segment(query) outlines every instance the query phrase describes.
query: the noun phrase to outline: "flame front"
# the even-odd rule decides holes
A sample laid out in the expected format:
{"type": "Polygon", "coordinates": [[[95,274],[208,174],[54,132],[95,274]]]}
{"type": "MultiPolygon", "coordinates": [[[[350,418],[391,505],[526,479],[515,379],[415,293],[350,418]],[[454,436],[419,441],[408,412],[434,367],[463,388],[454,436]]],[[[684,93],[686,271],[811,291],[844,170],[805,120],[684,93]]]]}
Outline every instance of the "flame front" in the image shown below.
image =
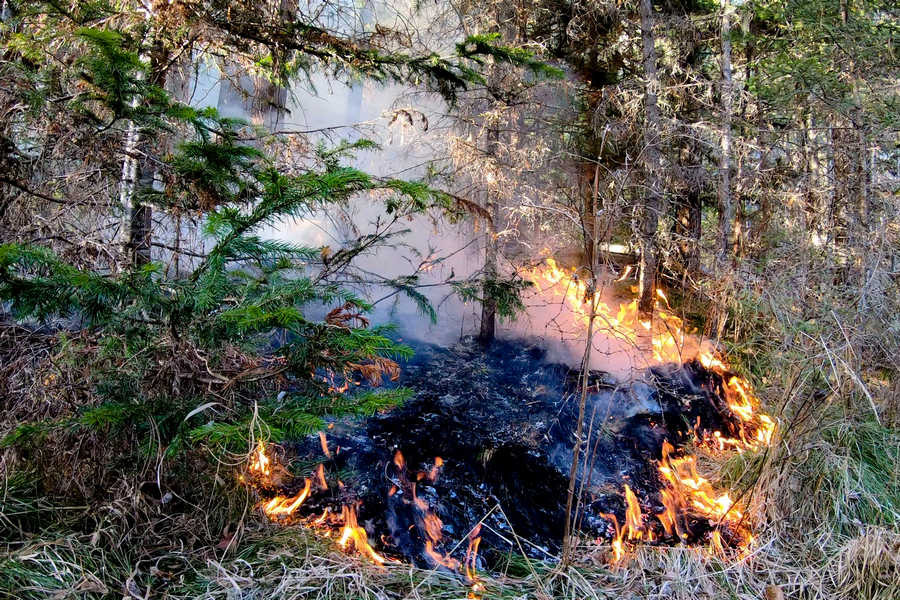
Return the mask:
{"type": "MultiPolygon", "coordinates": [[[[644,352],[642,357],[648,364],[680,363],[690,357],[689,349],[704,368],[719,376],[723,382],[723,393],[729,409],[739,424],[736,438],[725,437],[719,430],[701,436],[698,420],[697,442],[713,451],[740,450],[763,447],[770,444],[776,431],[776,423],[771,417],[760,412],[760,404],[747,380],[737,375],[711,350],[704,348],[694,336],[685,333],[683,320],[672,314],[668,298],[661,289],[655,290],[656,299],[653,317],[649,321],[640,317],[637,299],[622,302],[615,308],[606,303],[575,270],[562,267],[552,258],[546,258],[544,265],[524,273],[546,299],[564,303],[572,313],[578,326],[586,331],[593,312],[597,329],[608,337],[626,342],[629,347],[644,352]]],[[[667,536],[683,540],[691,535],[689,517],[706,519],[715,524],[711,534],[710,548],[717,552],[725,551],[722,531],[725,527],[742,546],[753,541],[742,512],[726,493],[716,493],[709,481],[697,473],[695,455],[675,457],[673,445],[665,441],[659,467],[660,479],[664,485],[660,497],[665,510],[656,516],[667,536]]],[[[615,531],[611,544],[613,561],[618,562],[625,556],[625,541],[654,541],[653,529],[645,522],[637,497],[629,486],[625,484],[624,493],[626,508],[624,525],[620,525],[615,515],[604,515],[612,524],[615,531]]],[[[617,281],[624,280],[630,271],[629,267],[617,281]]]]}
{"type": "Polygon", "coordinates": [[[697,473],[695,456],[689,455],[673,457],[674,449],[668,442],[664,442],[662,459],[658,470],[667,486],[662,492],[665,511],[658,516],[667,534],[685,538],[689,533],[687,518],[688,514],[696,515],[716,524],[712,534],[712,547],[723,550],[721,531],[723,527],[727,527],[743,546],[752,542],[752,537],[746,525],[743,512],[730,497],[728,493],[717,493],[709,481],[697,473]]]}
{"type": "MultiPolygon", "coordinates": [[[[327,508],[318,516],[300,517],[298,511],[314,493],[328,490],[324,463],[315,466],[311,477],[305,478],[301,489],[293,496],[279,495],[259,503],[258,507],[271,521],[301,523],[327,537],[335,537],[339,547],[345,550],[352,550],[380,566],[389,560],[370,546],[366,530],[358,524],[357,505],[344,504],[339,515],[327,508]]],[[[417,482],[425,480],[434,483],[445,463],[439,456],[427,470],[416,472],[413,478],[408,477],[407,464],[401,452],[396,451],[393,462],[397,472],[397,483],[388,492],[389,497],[402,492],[403,501],[412,503],[417,511],[424,543],[423,553],[433,564],[461,573],[470,584],[470,597],[478,598],[483,585],[476,575],[476,560],[480,539],[478,526],[470,535],[468,551],[464,563],[438,550],[442,541],[443,523],[425,500],[417,495],[417,482]]],[[[246,478],[241,474],[241,481],[252,484],[260,491],[283,485],[282,474],[287,474],[287,470],[272,459],[265,442],[259,441],[248,458],[246,478]]],[[[323,454],[331,456],[326,437],[320,433],[320,438],[323,454]]],[[[338,490],[344,486],[338,481],[338,490]]]]}
{"type": "MultiPolygon", "coordinates": [[[[327,508],[317,517],[298,518],[297,512],[312,495],[315,482],[315,489],[323,491],[328,489],[324,467],[321,463],[314,470],[314,478],[305,478],[302,488],[293,496],[278,495],[266,501],[260,502],[258,506],[269,519],[280,522],[301,522],[328,537],[339,532],[338,544],[342,549],[353,550],[377,564],[384,564],[387,559],[373,549],[369,543],[366,530],[358,525],[355,506],[344,505],[339,516],[333,513],[327,508]]],[[[247,470],[252,482],[261,489],[267,489],[273,487],[278,483],[273,473],[286,471],[271,458],[265,444],[260,440],[248,460],[247,470]]],[[[323,452],[330,456],[325,435],[320,433],[323,452]]]]}
{"type": "Polygon", "coordinates": [[[685,348],[685,338],[682,319],[665,311],[669,302],[662,290],[657,290],[656,314],[654,319],[648,321],[642,318],[639,312],[637,299],[621,303],[614,309],[590,289],[589,283],[574,270],[559,266],[553,258],[547,258],[544,265],[525,272],[524,276],[531,281],[542,296],[563,302],[572,313],[579,327],[586,327],[590,319],[592,301],[596,326],[612,338],[623,342],[626,347],[647,350],[650,363],[681,362],[685,348]]]}

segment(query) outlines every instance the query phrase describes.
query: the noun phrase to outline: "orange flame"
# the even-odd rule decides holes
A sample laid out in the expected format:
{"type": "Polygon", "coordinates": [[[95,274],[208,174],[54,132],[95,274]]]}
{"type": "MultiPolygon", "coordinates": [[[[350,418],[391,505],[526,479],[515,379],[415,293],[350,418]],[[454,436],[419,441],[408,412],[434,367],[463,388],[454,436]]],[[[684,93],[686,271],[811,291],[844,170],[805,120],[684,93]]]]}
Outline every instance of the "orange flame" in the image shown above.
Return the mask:
{"type": "Polygon", "coordinates": [[[649,321],[641,319],[637,307],[637,299],[621,302],[616,309],[611,308],[590,289],[589,283],[579,276],[577,271],[559,266],[553,258],[546,258],[544,266],[537,267],[524,274],[533,281],[540,293],[562,299],[585,330],[590,319],[592,303],[597,321],[609,335],[625,340],[635,347],[639,347],[650,337],[649,357],[652,362],[682,362],[686,357],[686,341],[695,349],[701,365],[725,378],[725,394],[731,411],[742,423],[740,440],[724,438],[720,433],[708,442],[711,447],[723,450],[727,447],[745,448],[769,445],[776,429],[775,420],[759,411],[759,403],[749,382],[733,373],[713,352],[702,348],[700,343],[686,334],[682,319],[671,314],[667,295],[660,289],[654,290],[657,297],[654,318],[649,321]]]}
{"type": "Polygon", "coordinates": [[[459,569],[460,565],[459,561],[452,557],[451,556],[442,554],[434,549],[434,543],[430,540],[425,540],[425,553],[434,563],[455,571],[459,569]]]}
{"type": "Polygon", "coordinates": [[[618,562],[625,554],[625,540],[634,541],[641,540],[654,541],[655,537],[652,530],[645,523],[638,499],[627,483],[624,487],[624,494],[626,502],[625,525],[620,527],[617,517],[611,514],[602,515],[613,522],[615,533],[612,541],[613,561],[618,562]]]}
{"type": "Polygon", "coordinates": [[[320,439],[320,443],[323,453],[327,458],[331,458],[331,453],[328,446],[327,438],[325,433],[319,430],[318,434],[320,439]]]}
{"type": "MultiPolygon", "coordinates": [[[[553,258],[546,258],[544,266],[534,268],[524,274],[535,286],[539,293],[559,299],[566,304],[581,326],[586,327],[590,319],[592,303],[597,324],[611,337],[621,340],[634,347],[648,346],[649,356],[653,362],[681,362],[684,351],[685,339],[682,319],[659,309],[651,321],[644,320],[639,313],[637,299],[622,303],[616,308],[612,308],[590,289],[589,283],[580,277],[576,271],[559,266],[553,258]]],[[[668,306],[668,301],[662,290],[656,290],[657,297],[668,306]]]]}
{"type": "Polygon", "coordinates": [[[342,517],[344,523],[338,545],[346,549],[351,541],[357,552],[369,558],[374,562],[380,565],[385,563],[386,559],[375,551],[369,544],[367,534],[364,528],[360,527],[357,522],[357,517],[355,508],[351,506],[345,505],[342,510],[342,517]]]}
{"type": "MultiPolygon", "coordinates": [[[[370,546],[365,529],[358,525],[355,507],[344,505],[339,519],[326,508],[319,517],[303,520],[308,526],[318,529],[328,536],[339,527],[340,535],[338,543],[344,549],[352,547],[357,552],[379,565],[383,564],[387,560],[370,546]]],[[[312,492],[313,482],[312,478],[305,478],[303,488],[295,495],[290,497],[278,495],[260,504],[263,513],[273,521],[277,521],[291,518],[308,499],[312,492]]],[[[248,469],[259,476],[264,487],[272,485],[271,476],[274,468],[284,471],[282,467],[274,463],[266,451],[265,443],[259,442],[249,460],[248,469]]],[[[319,464],[315,472],[316,486],[323,491],[327,489],[323,464],[319,464]]],[[[327,452],[327,441],[324,434],[320,433],[323,450],[327,452]]]]}
{"type": "Polygon", "coordinates": [[[324,469],[324,464],[320,463],[316,470],[316,478],[319,488],[323,490],[327,490],[328,486],[325,478],[324,469]]]}
{"type": "MultiPolygon", "coordinates": [[[[664,481],[669,484],[673,496],[676,501],[672,504],[677,504],[678,496],[686,500],[689,507],[698,514],[716,521],[727,519],[736,523],[740,522],[743,516],[742,512],[736,508],[728,493],[716,494],[710,482],[698,474],[696,468],[696,457],[689,455],[678,458],[673,457],[674,447],[666,440],[663,445],[663,454],[659,469],[664,481]]],[[[672,521],[672,514],[662,522],[672,521]]]]}
{"type": "Polygon", "coordinates": [[[744,521],[744,514],[727,493],[717,493],[709,481],[697,473],[695,456],[687,455],[680,457],[673,457],[674,448],[667,440],[663,445],[663,453],[659,468],[662,479],[668,486],[661,491],[664,510],[658,517],[668,535],[674,535],[681,539],[687,538],[690,533],[687,516],[692,515],[704,518],[716,524],[710,542],[711,551],[721,554],[726,552],[721,531],[723,527],[727,527],[744,547],[752,542],[752,537],[744,521]]]}
{"type": "MultiPolygon", "coordinates": [[[[760,412],[760,405],[749,382],[733,373],[720,358],[685,333],[683,320],[672,314],[668,296],[657,288],[653,319],[648,321],[639,315],[637,299],[622,302],[615,309],[606,304],[576,270],[559,266],[553,258],[546,258],[545,264],[526,273],[540,293],[559,300],[569,307],[576,321],[586,330],[593,312],[597,325],[609,336],[626,342],[636,348],[644,348],[649,362],[682,362],[686,357],[686,343],[696,350],[699,362],[706,368],[722,377],[724,396],[730,410],[739,423],[737,440],[715,431],[700,440],[699,421],[696,430],[699,442],[714,450],[758,448],[771,444],[777,425],[771,417],[760,412]]],[[[667,534],[683,540],[689,536],[688,516],[692,515],[716,522],[718,527],[712,532],[711,547],[716,551],[725,550],[720,528],[723,524],[747,545],[753,539],[743,521],[742,513],[727,494],[717,494],[709,481],[697,474],[695,456],[673,457],[673,447],[665,441],[659,469],[660,477],[666,486],[660,491],[664,511],[657,516],[667,534]]],[[[631,488],[626,484],[624,491],[626,503],[625,523],[621,527],[614,515],[604,515],[614,524],[615,532],[612,542],[613,561],[617,562],[624,557],[626,540],[653,540],[653,530],[644,523],[639,503],[631,488]]],[[[619,282],[631,271],[626,270],[619,282]]]]}
{"type": "Polygon", "coordinates": [[[401,472],[405,470],[405,459],[402,454],[398,449],[395,453],[393,461],[395,465],[401,472]]]}
{"type": "Polygon", "coordinates": [[[444,463],[442,457],[435,457],[434,464],[429,471],[428,478],[431,483],[435,483],[437,480],[441,469],[444,463]]]}
{"type": "Polygon", "coordinates": [[[330,509],[326,507],[323,511],[322,515],[311,521],[311,525],[315,526],[319,526],[325,523],[330,513],[330,509]]]}
{"type": "Polygon", "coordinates": [[[271,474],[271,462],[266,453],[266,448],[264,443],[260,440],[258,441],[256,449],[250,459],[249,466],[249,470],[263,477],[269,477],[271,474]]]}
{"type": "Polygon", "coordinates": [[[473,528],[468,537],[468,546],[465,561],[465,574],[467,581],[471,582],[470,589],[467,595],[467,599],[472,600],[477,600],[481,598],[485,588],[477,574],[477,555],[481,539],[480,535],[481,527],[481,522],[473,528]]]}
{"type": "Polygon", "coordinates": [[[468,545],[465,562],[465,574],[468,580],[477,583],[477,574],[476,565],[478,550],[481,539],[480,535],[481,527],[480,523],[473,528],[468,537],[468,545]]]}
{"type": "MultiPolygon", "coordinates": [[[[421,523],[424,530],[425,544],[424,551],[433,564],[443,566],[451,570],[458,571],[461,565],[459,561],[451,556],[440,553],[436,549],[443,536],[443,524],[441,520],[431,509],[428,503],[417,495],[416,481],[410,481],[408,476],[406,459],[398,449],[394,455],[393,461],[397,469],[398,478],[404,493],[408,493],[421,518],[421,523]]],[[[443,460],[437,456],[427,476],[424,472],[417,472],[414,479],[421,480],[427,477],[432,480],[437,477],[439,470],[443,465],[443,460]]],[[[396,494],[396,490],[392,488],[388,495],[396,494]]]]}
{"type": "Polygon", "coordinates": [[[308,497],[311,489],[311,480],[306,477],[304,488],[296,495],[290,498],[283,496],[276,496],[263,505],[263,512],[269,517],[273,519],[291,516],[305,501],[308,497]]]}

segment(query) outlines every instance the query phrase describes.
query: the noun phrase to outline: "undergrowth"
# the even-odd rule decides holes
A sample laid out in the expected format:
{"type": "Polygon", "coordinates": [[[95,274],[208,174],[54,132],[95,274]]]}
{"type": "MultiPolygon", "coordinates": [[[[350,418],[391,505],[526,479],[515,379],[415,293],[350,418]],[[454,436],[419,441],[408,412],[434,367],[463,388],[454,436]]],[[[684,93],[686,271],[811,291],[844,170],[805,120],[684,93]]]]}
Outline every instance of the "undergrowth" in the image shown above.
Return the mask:
{"type": "MultiPolygon", "coordinates": [[[[107,354],[93,337],[63,336],[52,344],[33,331],[21,330],[36,354],[16,356],[19,366],[30,364],[29,402],[10,406],[9,416],[21,423],[4,437],[0,534],[6,553],[0,568],[0,596],[12,598],[336,598],[467,598],[471,589],[456,576],[397,563],[378,568],[303,529],[269,524],[254,509],[255,500],[233,477],[255,436],[279,439],[305,435],[322,427],[322,415],[349,411],[363,415],[403,401],[411,391],[402,389],[360,393],[353,397],[305,397],[259,384],[220,402],[192,392],[186,381],[181,393],[146,397],[148,366],[160,357],[107,354]],[[138,379],[107,388],[98,372],[127,373],[138,379]],[[46,399],[64,390],[69,400],[46,408],[46,399]],[[134,390],[144,390],[142,402],[128,401],[134,390]]],[[[700,468],[747,506],[756,539],[744,557],[717,557],[704,548],[635,546],[620,564],[609,565],[609,548],[585,541],[568,568],[513,553],[481,573],[485,598],[625,598],[720,599],[776,598],[893,600],[900,585],[900,437],[889,408],[892,400],[890,380],[872,383],[866,395],[847,370],[833,371],[828,356],[770,344],[765,376],[748,370],[780,427],[771,446],[723,457],[704,456],[700,468]]],[[[8,389],[17,390],[22,379],[12,375],[8,389]]]]}

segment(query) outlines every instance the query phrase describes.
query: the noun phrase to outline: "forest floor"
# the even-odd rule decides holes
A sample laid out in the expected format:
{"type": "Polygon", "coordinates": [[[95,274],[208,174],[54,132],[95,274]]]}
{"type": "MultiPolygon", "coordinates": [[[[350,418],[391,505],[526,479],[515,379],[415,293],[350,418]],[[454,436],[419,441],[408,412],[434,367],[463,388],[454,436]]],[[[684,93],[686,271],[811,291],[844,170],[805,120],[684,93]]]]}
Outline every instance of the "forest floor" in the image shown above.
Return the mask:
{"type": "MultiPolygon", "coordinates": [[[[3,348],[0,376],[8,393],[0,431],[7,432],[0,447],[0,588],[0,598],[31,599],[60,598],[282,599],[305,598],[361,599],[550,598],[568,599],[631,598],[774,600],[781,598],[895,600],[900,589],[900,433],[896,383],[887,369],[851,369],[852,353],[815,353],[797,345],[755,354],[757,393],[780,427],[769,447],[701,461],[704,476],[746,498],[755,540],[743,556],[723,558],[702,547],[630,546],[621,562],[610,564],[609,546],[586,540],[568,567],[514,553],[479,575],[483,589],[476,592],[460,576],[400,563],[380,567],[341,551],[333,541],[300,527],[271,524],[255,507],[259,499],[234,477],[247,458],[246,452],[226,451],[211,438],[196,438],[181,459],[168,462],[165,474],[157,471],[162,451],[152,443],[157,430],[142,430],[143,416],[130,426],[102,403],[86,411],[75,396],[89,377],[72,338],[52,352],[46,339],[33,336],[25,353],[21,338],[3,348]],[[50,406],[57,417],[67,412],[80,416],[50,430],[41,429],[50,406]],[[158,478],[168,478],[165,494],[159,494],[158,478]],[[832,369],[830,360],[849,368],[832,369]]],[[[189,397],[167,408],[179,424],[194,412],[189,397]]]]}
{"type": "MultiPolygon", "coordinates": [[[[270,523],[254,509],[255,499],[238,489],[220,493],[222,486],[212,486],[206,504],[171,511],[139,489],[120,489],[117,497],[96,505],[73,505],[38,494],[34,480],[21,471],[7,471],[0,506],[0,527],[9,554],[0,560],[0,598],[216,598],[453,599],[460,598],[549,599],[640,598],[709,599],[848,598],[894,599],[900,586],[900,535],[896,520],[900,510],[900,438],[897,431],[864,418],[852,423],[840,418],[818,424],[816,439],[799,452],[773,460],[770,452],[741,454],[714,466],[722,482],[739,481],[749,471],[758,468],[754,509],[759,526],[746,557],[718,558],[702,547],[631,547],[620,564],[610,565],[608,547],[585,542],[568,568],[514,554],[493,571],[479,574],[483,589],[476,594],[459,576],[400,563],[380,567],[341,551],[334,542],[301,527],[284,527],[270,523]],[[236,531],[228,531],[234,515],[239,515],[236,531]]],[[[228,477],[228,467],[223,464],[222,477],[228,477]]]]}

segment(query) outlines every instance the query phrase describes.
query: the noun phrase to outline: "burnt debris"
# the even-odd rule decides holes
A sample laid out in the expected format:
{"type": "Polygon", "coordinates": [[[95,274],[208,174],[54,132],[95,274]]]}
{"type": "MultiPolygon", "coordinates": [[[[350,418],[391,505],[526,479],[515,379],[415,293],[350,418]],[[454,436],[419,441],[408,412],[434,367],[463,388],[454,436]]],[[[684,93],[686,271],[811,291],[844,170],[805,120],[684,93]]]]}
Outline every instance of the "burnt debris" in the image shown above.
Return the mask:
{"type": "MultiPolygon", "coordinates": [[[[311,478],[320,463],[329,482],[326,489],[319,485],[302,508],[303,516],[327,511],[338,515],[346,504],[356,507],[359,522],[378,551],[425,566],[454,568],[465,559],[467,535],[480,523],[482,539],[478,567],[490,566],[520,547],[534,558],[558,557],[565,516],[566,494],[579,401],[578,374],[566,366],[547,362],[541,348],[524,342],[500,341],[486,348],[469,340],[450,348],[421,345],[396,384],[412,388],[416,395],[402,407],[370,418],[334,421],[326,434],[331,451],[324,457],[320,436],[282,442],[295,465],[305,465],[311,478]]],[[[626,510],[622,489],[627,484],[649,515],[663,510],[659,462],[665,440],[676,447],[712,431],[734,434],[741,425],[728,410],[721,375],[694,361],[648,369],[641,378],[622,384],[603,372],[591,372],[585,425],[586,455],[582,455],[579,486],[585,493],[579,528],[584,535],[609,541],[616,533],[610,515],[623,522],[626,510]]],[[[683,529],[700,543],[713,525],[694,519],[683,529]]],[[[667,539],[660,526],[657,542],[693,541],[684,534],[667,539]]],[[[293,494],[303,485],[301,478],[278,493],[293,494]]]]}

